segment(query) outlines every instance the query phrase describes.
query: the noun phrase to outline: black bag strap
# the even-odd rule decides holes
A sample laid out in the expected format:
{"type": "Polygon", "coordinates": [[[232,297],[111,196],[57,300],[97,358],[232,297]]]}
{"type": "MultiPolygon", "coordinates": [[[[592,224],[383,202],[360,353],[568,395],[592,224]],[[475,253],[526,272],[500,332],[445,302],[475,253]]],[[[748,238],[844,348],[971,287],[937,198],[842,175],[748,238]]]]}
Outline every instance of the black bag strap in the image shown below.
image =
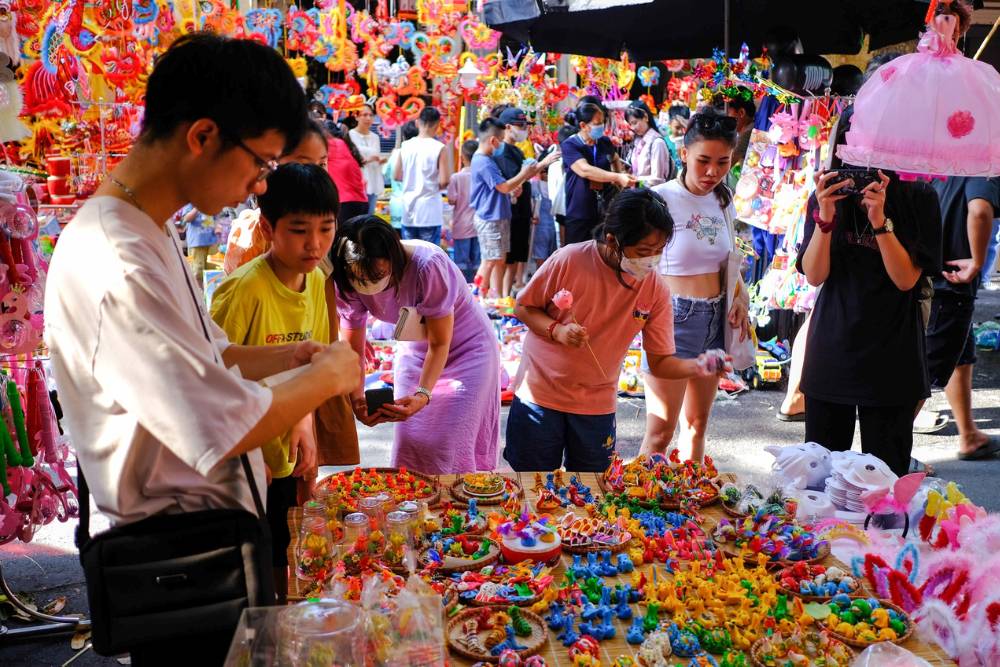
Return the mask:
{"type": "MultiPolygon", "coordinates": [[[[75,536],[75,542],[78,549],[90,538],[89,525],[90,514],[89,495],[89,488],[78,458],[77,463],[77,471],[79,514],[79,523],[75,536]]],[[[199,313],[198,319],[206,339],[209,343],[217,360],[222,364],[205,321],[205,314],[193,288],[191,276],[174,235],[169,229],[165,229],[171,244],[174,248],[181,263],[185,279],[185,283],[199,313]]],[[[243,453],[240,457],[243,469],[247,478],[259,520],[264,534],[270,537],[270,530],[265,511],[247,454],[243,453]]]]}

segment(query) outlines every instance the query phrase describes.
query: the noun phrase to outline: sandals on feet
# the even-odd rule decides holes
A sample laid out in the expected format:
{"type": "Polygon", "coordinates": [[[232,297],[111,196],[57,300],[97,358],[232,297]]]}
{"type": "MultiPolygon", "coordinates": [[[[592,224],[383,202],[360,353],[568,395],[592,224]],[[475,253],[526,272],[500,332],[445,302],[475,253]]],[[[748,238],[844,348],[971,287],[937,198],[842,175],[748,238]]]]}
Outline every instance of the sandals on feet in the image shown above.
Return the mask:
{"type": "Polygon", "coordinates": [[[993,458],[1000,452],[1000,439],[995,436],[989,436],[987,441],[971,452],[964,453],[960,452],[958,455],[958,460],[968,461],[981,460],[993,458]]]}

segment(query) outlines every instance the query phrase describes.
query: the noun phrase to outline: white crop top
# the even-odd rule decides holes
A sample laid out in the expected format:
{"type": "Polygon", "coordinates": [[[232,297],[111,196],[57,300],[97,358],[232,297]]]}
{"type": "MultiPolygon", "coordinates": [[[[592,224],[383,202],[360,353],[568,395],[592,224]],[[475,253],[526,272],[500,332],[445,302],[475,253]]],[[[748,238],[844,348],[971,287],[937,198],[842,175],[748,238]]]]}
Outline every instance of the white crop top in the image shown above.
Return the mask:
{"type": "MultiPolygon", "coordinates": [[[[661,275],[684,276],[705,274],[720,271],[732,248],[732,243],[723,211],[714,192],[703,196],[691,194],[677,178],[651,189],[664,198],[674,223],[673,237],[664,249],[659,266],[659,271],[661,275]]],[[[729,214],[735,220],[735,210],[731,203],[729,214]]]]}

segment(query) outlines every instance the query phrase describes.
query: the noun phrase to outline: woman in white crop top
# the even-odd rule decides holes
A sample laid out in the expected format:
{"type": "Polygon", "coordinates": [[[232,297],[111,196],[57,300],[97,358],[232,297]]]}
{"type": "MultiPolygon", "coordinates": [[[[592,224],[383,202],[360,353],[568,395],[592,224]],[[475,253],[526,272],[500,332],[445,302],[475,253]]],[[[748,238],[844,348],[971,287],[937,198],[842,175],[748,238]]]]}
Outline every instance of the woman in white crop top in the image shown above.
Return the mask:
{"type": "MultiPolygon", "coordinates": [[[[682,358],[695,358],[709,349],[725,349],[725,327],[740,328],[742,337],[749,335],[748,306],[745,288],[737,291],[744,298],[735,300],[729,312],[725,312],[727,302],[722,273],[734,248],[731,229],[734,216],[731,194],[724,183],[738,138],[734,119],[710,111],[696,114],[690,120],[681,153],[684,166],[679,177],[652,189],[664,198],[674,222],[674,236],[664,250],[659,269],[670,290],[672,301],[676,355],[682,358]]],[[[718,386],[718,377],[666,380],[653,377],[648,372],[644,374],[646,402],[647,426],[641,453],[665,452],[680,419],[681,432],[678,444],[682,458],[703,459],[707,424],[718,386]]]]}

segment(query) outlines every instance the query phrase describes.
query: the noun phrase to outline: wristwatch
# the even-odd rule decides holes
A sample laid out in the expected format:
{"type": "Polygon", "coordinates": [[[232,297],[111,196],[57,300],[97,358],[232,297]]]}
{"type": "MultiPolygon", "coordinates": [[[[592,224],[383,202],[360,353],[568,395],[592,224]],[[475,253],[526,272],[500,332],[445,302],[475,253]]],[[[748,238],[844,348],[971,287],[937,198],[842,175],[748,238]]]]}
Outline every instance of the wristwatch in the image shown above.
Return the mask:
{"type": "Polygon", "coordinates": [[[430,403],[432,398],[432,394],[431,390],[423,387],[419,387],[415,390],[414,395],[420,394],[425,396],[427,400],[428,404],[430,403]]]}
{"type": "Polygon", "coordinates": [[[894,225],[891,218],[886,217],[883,227],[873,229],[873,234],[877,236],[878,235],[886,234],[894,232],[894,225]]]}

